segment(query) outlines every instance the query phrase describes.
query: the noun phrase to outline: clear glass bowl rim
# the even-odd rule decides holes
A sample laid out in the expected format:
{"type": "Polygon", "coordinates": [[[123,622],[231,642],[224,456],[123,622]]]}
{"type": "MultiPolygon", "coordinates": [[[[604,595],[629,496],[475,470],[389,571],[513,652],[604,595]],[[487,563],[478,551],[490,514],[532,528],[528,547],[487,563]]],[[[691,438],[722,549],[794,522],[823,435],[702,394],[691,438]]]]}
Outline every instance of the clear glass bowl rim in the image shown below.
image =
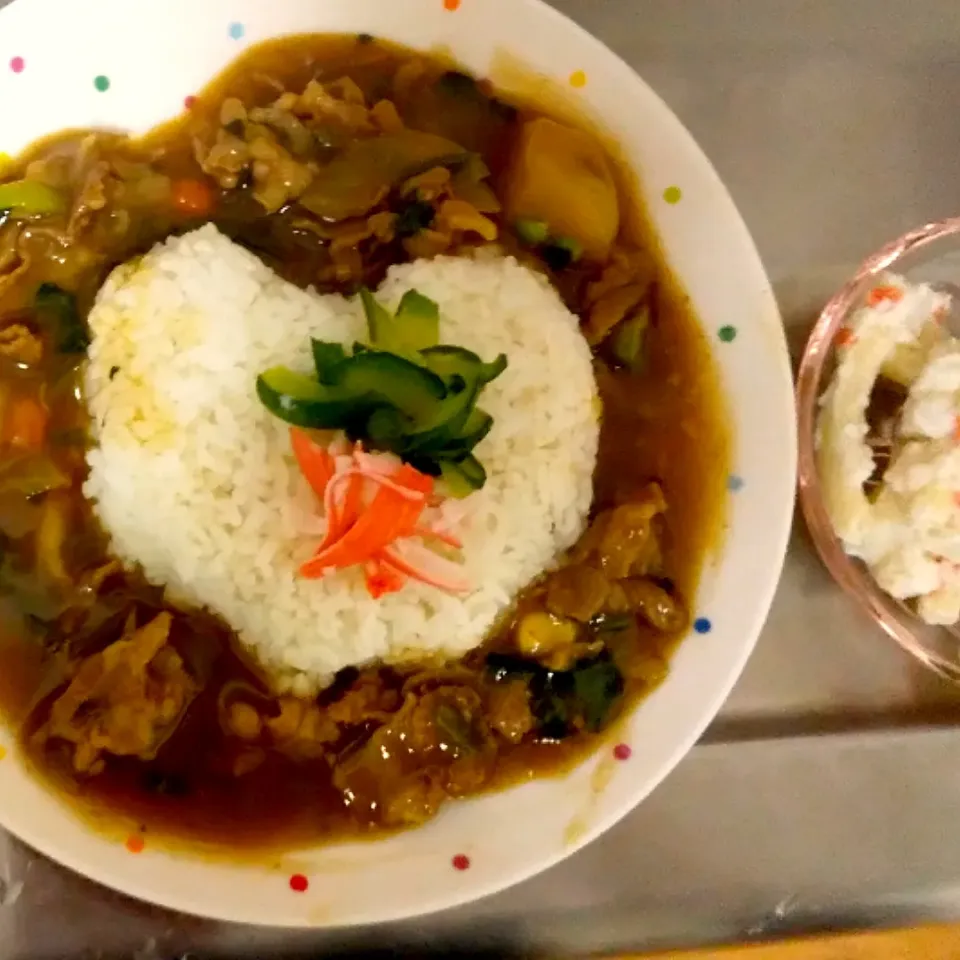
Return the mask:
{"type": "MultiPolygon", "coordinates": [[[[861,564],[847,555],[835,534],[825,507],[816,466],[816,420],[825,365],[830,356],[836,335],[850,313],[861,301],[866,288],[880,273],[893,268],[905,257],[939,241],[960,235],[960,216],[924,224],[894,240],[866,259],[851,278],[828,302],[821,312],[808,338],[797,373],[796,394],[798,417],[798,482],[800,503],[809,532],[822,561],[841,588],[856,600],[889,636],[926,666],[947,679],[960,683],[960,661],[955,657],[947,657],[917,636],[918,622],[904,606],[881,591],[861,564]]],[[[960,658],[960,643],[956,654],[960,658]]]]}

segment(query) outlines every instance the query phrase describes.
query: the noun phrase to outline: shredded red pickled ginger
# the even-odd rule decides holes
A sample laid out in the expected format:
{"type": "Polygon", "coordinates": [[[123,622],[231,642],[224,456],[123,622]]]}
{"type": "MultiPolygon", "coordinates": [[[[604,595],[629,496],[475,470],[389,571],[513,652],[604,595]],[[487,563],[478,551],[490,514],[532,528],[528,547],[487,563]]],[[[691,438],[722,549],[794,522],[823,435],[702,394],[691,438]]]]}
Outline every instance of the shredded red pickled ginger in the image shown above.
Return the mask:
{"type": "Polygon", "coordinates": [[[459,564],[431,548],[431,543],[460,548],[460,540],[438,516],[435,481],[392,455],[366,452],[358,442],[351,448],[341,437],[325,443],[301,428],[290,428],[292,448],[300,470],[323,506],[328,529],[315,555],[299,568],[302,577],[316,579],[336,570],[361,565],[368,590],[374,599],[399,590],[412,578],[453,594],[470,589],[459,564]]]}

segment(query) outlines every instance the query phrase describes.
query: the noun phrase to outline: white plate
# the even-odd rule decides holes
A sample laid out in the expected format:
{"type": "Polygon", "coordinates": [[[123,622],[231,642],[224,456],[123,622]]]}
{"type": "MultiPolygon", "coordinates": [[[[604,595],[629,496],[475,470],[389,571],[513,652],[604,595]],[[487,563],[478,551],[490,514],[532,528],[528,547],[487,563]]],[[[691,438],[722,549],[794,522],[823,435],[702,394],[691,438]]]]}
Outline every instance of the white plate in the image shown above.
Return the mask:
{"type": "Polygon", "coordinates": [[[0,150],[14,155],[36,137],[64,128],[97,126],[142,132],[182,110],[184,101],[251,43],[290,32],[331,31],[367,32],[424,49],[444,45],[473,71],[485,76],[504,50],[563,86],[616,137],[641,178],[644,195],[670,261],[692,298],[722,372],[734,423],[735,447],[728,531],[720,558],[705,576],[696,605],[696,629],[677,652],[668,681],[636,710],[619,734],[633,752],[628,761],[615,761],[612,744],[564,777],[449,806],[428,827],[383,841],[292,852],[264,866],[230,866],[150,849],[134,856],[121,843],[93,833],[23,769],[12,732],[0,733],[8,754],[0,765],[0,822],[35,848],[97,880],[143,899],[192,913],[231,920],[295,926],[347,925],[405,917],[455,905],[493,892],[548,868],[608,828],[645,797],[690,748],[725,699],[755,643],[779,577],[792,514],[796,447],[790,366],[777,307],[753,244],[723,185],[690,136],[657,96],[607,48],[537,0],[300,0],[18,0],[0,12],[0,150]],[[291,889],[292,873],[308,878],[305,892],[291,889]]]}

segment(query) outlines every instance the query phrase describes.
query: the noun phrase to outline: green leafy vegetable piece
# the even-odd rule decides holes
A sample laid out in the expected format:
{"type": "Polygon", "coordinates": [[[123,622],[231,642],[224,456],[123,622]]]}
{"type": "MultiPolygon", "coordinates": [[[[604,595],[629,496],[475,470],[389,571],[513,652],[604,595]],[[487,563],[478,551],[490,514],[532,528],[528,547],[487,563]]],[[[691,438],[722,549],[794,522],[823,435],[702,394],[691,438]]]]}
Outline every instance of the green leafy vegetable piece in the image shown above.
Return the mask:
{"type": "Polygon", "coordinates": [[[622,695],[624,687],[623,677],[613,662],[607,658],[599,658],[590,662],[578,664],[572,671],[573,693],[577,708],[589,730],[595,732],[602,727],[622,695]]]}
{"type": "Polygon", "coordinates": [[[362,287],[359,293],[367,323],[369,341],[373,345],[383,350],[389,350],[394,344],[395,338],[395,317],[374,296],[368,288],[362,287]]]}
{"type": "Polygon", "coordinates": [[[323,220],[336,221],[365,215],[384,198],[392,188],[410,177],[436,166],[447,166],[463,161],[467,151],[457,143],[435,134],[409,128],[397,132],[349,142],[334,158],[319,169],[310,186],[299,199],[299,204],[323,220]]]}
{"type": "Polygon", "coordinates": [[[462,459],[469,453],[485,438],[492,428],[494,418],[475,406],[466,421],[459,435],[452,437],[435,451],[435,455],[441,460],[457,461],[462,459]]]}
{"type": "Polygon", "coordinates": [[[422,230],[430,227],[434,221],[436,214],[433,206],[425,201],[413,200],[402,207],[397,216],[395,227],[395,233],[400,239],[414,236],[422,230]]]}
{"type": "Polygon", "coordinates": [[[257,377],[256,388],[259,399],[270,412],[286,422],[299,427],[318,429],[340,429],[355,408],[356,397],[321,384],[312,378],[292,371],[284,367],[273,367],[257,377]]]}
{"type": "Polygon", "coordinates": [[[439,310],[436,303],[415,290],[408,290],[403,297],[394,315],[374,297],[370,290],[364,287],[359,291],[367,323],[370,343],[375,349],[417,359],[418,351],[436,347],[439,335],[439,310]]]}
{"type": "Polygon", "coordinates": [[[615,358],[633,373],[641,373],[644,368],[645,355],[644,345],[650,321],[649,304],[645,304],[618,325],[611,339],[611,349],[615,358]]]}
{"type": "Polygon", "coordinates": [[[545,221],[523,218],[519,218],[514,223],[514,229],[518,237],[525,243],[531,246],[539,246],[547,241],[550,233],[549,226],[545,221]]]}
{"type": "Polygon", "coordinates": [[[326,383],[328,377],[338,365],[348,358],[342,344],[332,342],[328,342],[312,339],[311,343],[313,359],[318,378],[321,383],[326,383]]]}
{"type": "Polygon", "coordinates": [[[42,283],[34,296],[34,309],[40,325],[50,332],[58,351],[67,354],[79,354],[85,352],[90,342],[89,334],[85,324],[79,314],[75,296],[52,283],[42,283]]]}
{"type": "Polygon", "coordinates": [[[450,496],[457,498],[463,498],[480,489],[484,486],[487,477],[485,469],[477,458],[471,454],[459,460],[443,459],[438,459],[441,475],[450,496]]]}
{"type": "Polygon", "coordinates": [[[452,70],[441,74],[433,84],[421,90],[408,106],[409,122],[419,129],[431,130],[448,137],[470,150],[480,154],[488,155],[494,152],[498,143],[503,142],[507,126],[516,119],[516,109],[488,95],[483,85],[467,74],[452,70]]]}
{"type": "Polygon", "coordinates": [[[476,734],[467,718],[457,709],[446,703],[441,703],[436,707],[435,718],[436,726],[447,736],[449,745],[468,753],[476,752],[479,745],[476,734]]]}
{"type": "Polygon", "coordinates": [[[486,473],[485,469],[478,459],[471,454],[456,463],[459,470],[474,487],[474,489],[478,489],[482,488],[486,481],[486,473]]]}
{"type": "Polygon", "coordinates": [[[69,605],[61,590],[38,576],[36,570],[23,568],[16,555],[9,553],[4,555],[0,567],[0,596],[9,597],[16,613],[23,617],[35,627],[50,624],[58,618],[69,605]]]}
{"type": "Polygon", "coordinates": [[[448,394],[445,400],[439,404],[428,419],[419,423],[407,434],[405,449],[411,451],[434,452],[454,439],[461,431],[475,406],[480,387],[477,381],[467,384],[461,382],[452,389],[448,382],[448,394]]]}
{"type": "Polygon", "coordinates": [[[474,484],[459,468],[459,464],[451,460],[440,460],[435,462],[439,469],[439,474],[447,494],[451,497],[457,499],[462,499],[473,493],[477,488],[474,484]]]}
{"type": "Polygon", "coordinates": [[[479,213],[492,214],[500,212],[502,205],[499,199],[486,181],[490,174],[490,170],[478,153],[471,153],[454,172],[451,180],[454,196],[471,204],[479,213]]]}
{"type": "Polygon", "coordinates": [[[478,379],[481,385],[485,385],[498,377],[508,366],[507,357],[503,354],[498,355],[496,360],[485,364],[477,354],[464,348],[448,345],[437,345],[422,350],[422,361],[430,369],[448,381],[457,375],[467,382],[474,378],[478,379]]]}
{"type": "Polygon", "coordinates": [[[375,409],[369,416],[364,433],[365,437],[376,448],[399,454],[403,451],[405,444],[405,433],[407,426],[405,419],[395,408],[383,406],[375,409]]]}
{"type": "Polygon", "coordinates": [[[61,192],[43,183],[27,179],[0,184],[0,211],[5,211],[15,219],[48,216],[66,211],[66,199],[61,192]]]}
{"type": "Polygon", "coordinates": [[[486,665],[497,682],[518,678],[523,679],[528,683],[532,707],[541,735],[554,739],[561,739],[574,731],[579,720],[586,729],[594,732],[600,729],[609,718],[622,696],[624,688],[623,676],[606,652],[593,659],[579,661],[568,671],[552,671],[535,661],[508,654],[490,653],[486,659],[486,665]]]}
{"type": "Polygon", "coordinates": [[[329,372],[331,383],[323,383],[283,367],[274,367],[259,376],[257,382],[258,396],[267,408],[282,420],[297,426],[319,429],[344,429],[352,433],[365,424],[373,411],[380,407],[392,407],[414,423],[428,419],[447,393],[442,380],[428,370],[392,353],[369,351],[352,357],[329,372]]]}
{"type": "Polygon", "coordinates": [[[582,257],[584,248],[582,243],[573,237],[558,237],[552,239],[551,244],[555,247],[568,252],[572,262],[576,262],[582,257]]]}
{"type": "Polygon", "coordinates": [[[413,423],[428,422],[439,404],[447,396],[447,389],[442,379],[423,367],[399,355],[378,351],[365,352],[352,357],[349,362],[341,365],[335,370],[335,387],[359,397],[370,396],[378,406],[384,403],[395,408],[413,423]]]}
{"type": "Polygon", "coordinates": [[[405,292],[396,311],[396,330],[406,349],[418,351],[437,346],[439,338],[439,309],[437,304],[414,289],[405,292]]]}
{"type": "Polygon", "coordinates": [[[317,379],[278,366],[257,377],[257,395],[270,412],[289,423],[306,428],[344,430],[351,439],[369,441],[374,449],[393,451],[424,474],[443,477],[453,496],[465,496],[484,485],[487,473],[471,451],[492,429],[493,419],[476,405],[483,387],[506,369],[508,359],[502,354],[488,364],[472,351],[449,345],[438,345],[439,311],[437,304],[414,289],[406,292],[393,314],[365,288],[360,289],[360,298],[367,322],[370,344],[355,343],[351,355],[339,344],[313,340],[311,344],[317,379]]]}

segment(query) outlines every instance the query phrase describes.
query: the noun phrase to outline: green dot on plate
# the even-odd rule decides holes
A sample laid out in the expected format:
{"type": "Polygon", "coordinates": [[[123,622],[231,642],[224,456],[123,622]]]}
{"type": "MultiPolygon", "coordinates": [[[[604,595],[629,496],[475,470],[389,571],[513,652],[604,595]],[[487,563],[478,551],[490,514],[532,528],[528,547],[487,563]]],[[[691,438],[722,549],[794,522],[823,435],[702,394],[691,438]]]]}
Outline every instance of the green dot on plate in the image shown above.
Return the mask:
{"type": "Polygon", "coordinates": [[[731,325],[726,325],[719,328],[717,332],[719,339],[723,342],[728,343],[733,341],[737,335],[737,328],[731,325]]]}
{"type": "Polygon", "coordinates": [[[676,204],[682,199],[682,192],[680,188],[674,185],[666,188],[663,192],[663,199],[669,204],[676,204]]]}
{"type": "Polygon", "coordinates": [[[110,86],[110,81],[108,77],[104,75],[99,75],[94,80],[94,85],[97,91],[102,92],[106,92],[110,86]]]}

